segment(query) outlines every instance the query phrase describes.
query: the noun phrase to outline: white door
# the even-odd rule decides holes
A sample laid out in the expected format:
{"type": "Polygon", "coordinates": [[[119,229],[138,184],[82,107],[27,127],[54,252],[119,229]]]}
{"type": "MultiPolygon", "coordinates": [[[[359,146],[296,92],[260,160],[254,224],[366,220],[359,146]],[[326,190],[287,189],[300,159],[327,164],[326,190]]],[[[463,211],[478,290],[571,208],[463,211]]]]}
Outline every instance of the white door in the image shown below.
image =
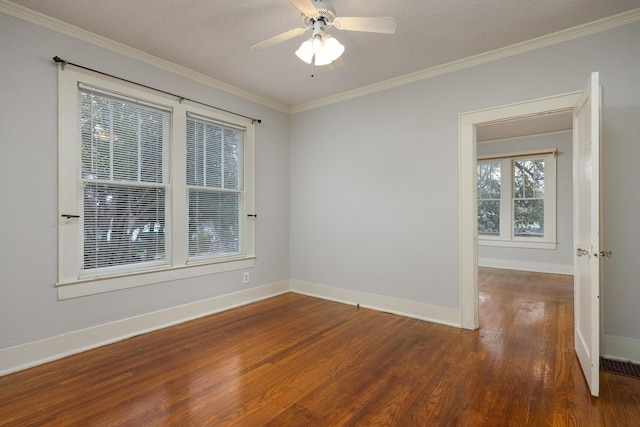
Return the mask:
{"type": "Polygon", "coordinates": [[[592,395],[598,397],[599,391],[600,321],[600,148],[600,96],[599,73],[593,72],[574,109],[573,147],[574,165],[574,240],[576,253],[574,259],[574,305],[575,349],[592,395]]]}

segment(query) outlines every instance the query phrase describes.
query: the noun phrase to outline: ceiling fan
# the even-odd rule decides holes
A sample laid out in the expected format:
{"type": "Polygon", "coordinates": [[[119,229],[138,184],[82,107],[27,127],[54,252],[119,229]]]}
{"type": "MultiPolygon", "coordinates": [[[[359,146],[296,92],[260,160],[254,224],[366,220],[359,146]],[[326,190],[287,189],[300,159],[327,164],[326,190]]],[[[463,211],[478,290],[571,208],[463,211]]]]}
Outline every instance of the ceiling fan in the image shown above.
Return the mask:
{"type": "Polygon", "coordinates": [[[308,30],[312,30],[311,38],[305,41],[295,53],[300,59],[309,64],[313,64],[318,66],[330,64],[341,56],[345,48],[336,39],[326,32],[327,28],[334,27],[340,30],[394,34],[396,27],[396,23],[392,17],[337,17],[336,13],[329,0],[289,0],[301,13],[305,27],[298,27],[256,43],[249,47],[253,50],[259,50],[267,48],[303,34],[308,30]]]}

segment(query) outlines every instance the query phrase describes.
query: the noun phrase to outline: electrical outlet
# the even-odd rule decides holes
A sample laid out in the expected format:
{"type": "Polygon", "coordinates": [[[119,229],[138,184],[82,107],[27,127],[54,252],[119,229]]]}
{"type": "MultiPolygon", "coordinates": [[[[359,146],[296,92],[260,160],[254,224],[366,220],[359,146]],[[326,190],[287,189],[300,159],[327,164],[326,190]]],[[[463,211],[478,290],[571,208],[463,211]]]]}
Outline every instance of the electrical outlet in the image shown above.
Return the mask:
{"type": "Polygon", "coordinates": [[[243,284],[248,284],[250,281],[250,276],[249,272],[244,272],[243,275],[243,284]]]}

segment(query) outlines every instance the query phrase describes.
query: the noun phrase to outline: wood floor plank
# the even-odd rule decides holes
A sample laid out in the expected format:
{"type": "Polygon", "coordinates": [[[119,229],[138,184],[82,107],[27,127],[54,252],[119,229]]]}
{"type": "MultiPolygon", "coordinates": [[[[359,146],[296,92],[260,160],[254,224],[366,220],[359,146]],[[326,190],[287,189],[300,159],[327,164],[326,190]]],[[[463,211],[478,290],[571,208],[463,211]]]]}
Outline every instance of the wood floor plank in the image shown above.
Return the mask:
{"type": "Polygon", "coordinates": [[[213,426],[637,426],[640,419],[640,380],[601,372],[601,397],[592,399],[573,349],[573,293],[571,277],[482,268],[479,276],[481,329],[468,331],[295,294],[287,294],[120,342],[0,378],[0,426],[164,426],[168,425],[213,426]]]}

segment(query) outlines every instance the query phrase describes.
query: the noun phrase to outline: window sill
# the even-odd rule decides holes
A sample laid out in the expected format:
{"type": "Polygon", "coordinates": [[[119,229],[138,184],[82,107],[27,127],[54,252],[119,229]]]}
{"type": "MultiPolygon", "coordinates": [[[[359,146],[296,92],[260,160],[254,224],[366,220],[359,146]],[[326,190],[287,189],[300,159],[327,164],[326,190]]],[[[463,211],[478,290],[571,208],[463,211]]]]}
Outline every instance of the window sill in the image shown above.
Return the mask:
{"type": "Polygon", "coordinates": [[[255,256],[239,259],[206,264],[199,264],[140,273],[133,273],[102,278],[94,278],[56,284],[58,292],[58,300],[62,300],[108,292],[165,282],[206,275],[254,267],[255,263],[255,256]]]}
{"type": "Polygon", "coordinates": [[[557,247],[557,242],[541,241],[532,241],[510,240],[486,239],[482,239],[478,238],[478,245],[481,246],[505,247],[514,248],[542,249],[551,250],[555,250],[557,247]]]}

